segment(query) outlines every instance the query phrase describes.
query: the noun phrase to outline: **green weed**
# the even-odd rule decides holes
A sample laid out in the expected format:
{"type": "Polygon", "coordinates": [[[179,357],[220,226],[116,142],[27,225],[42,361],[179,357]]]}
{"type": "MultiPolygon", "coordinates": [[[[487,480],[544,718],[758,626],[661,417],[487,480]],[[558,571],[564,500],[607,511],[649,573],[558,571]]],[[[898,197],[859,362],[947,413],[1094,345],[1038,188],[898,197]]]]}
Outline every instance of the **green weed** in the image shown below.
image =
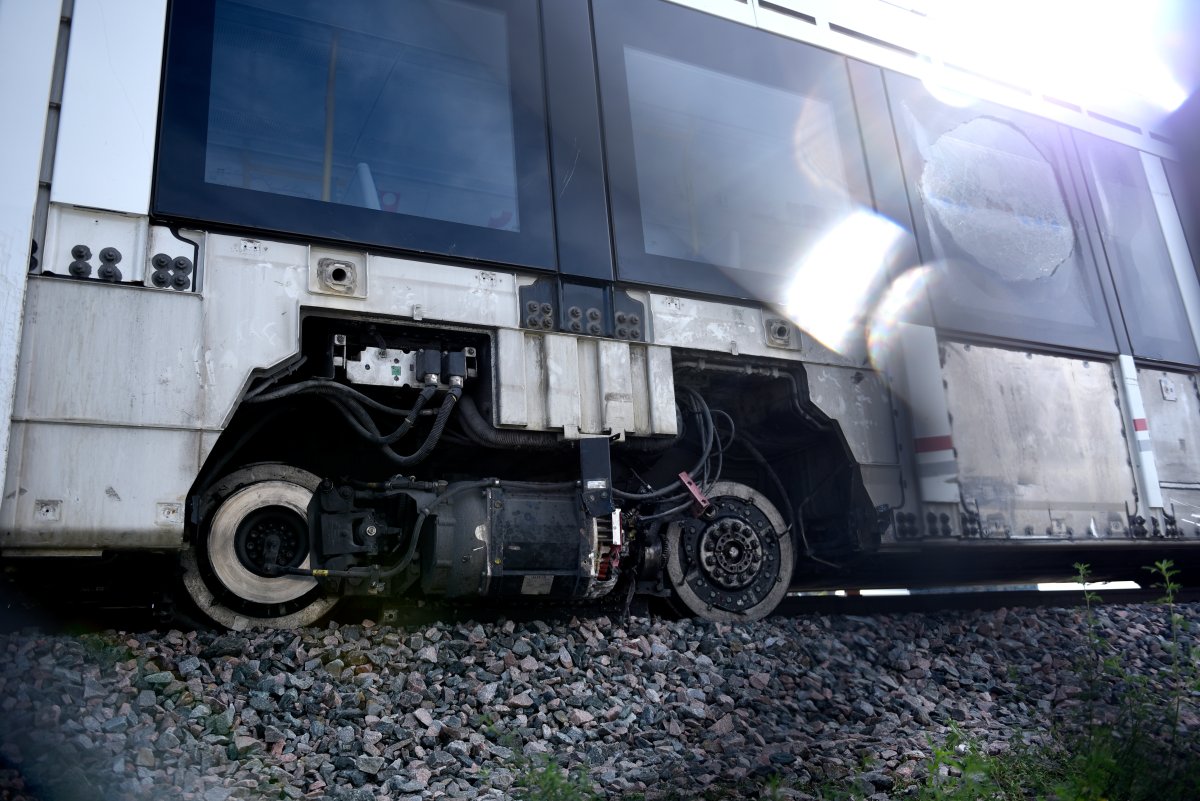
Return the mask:
{"type": "Polygon", "coordinates": [[[528,764],[515,782],[515,795],[525,801],[598,801],[601,797],[584,770],[569,771],[559,767],[552,757],[543,757],[537,762],[528,764]]]}

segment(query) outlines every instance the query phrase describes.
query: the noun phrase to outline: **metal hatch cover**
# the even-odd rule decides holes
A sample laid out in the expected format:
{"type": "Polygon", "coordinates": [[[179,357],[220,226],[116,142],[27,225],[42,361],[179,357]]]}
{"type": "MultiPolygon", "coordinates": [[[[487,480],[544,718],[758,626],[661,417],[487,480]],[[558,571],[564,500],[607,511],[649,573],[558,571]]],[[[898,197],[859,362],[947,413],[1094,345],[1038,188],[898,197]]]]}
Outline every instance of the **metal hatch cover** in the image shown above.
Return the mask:
{"type": "Polygon", "coordinates": [[[1013,537],[1062,538],[1105,538],[1126,536],[1124,521],[1125,502],[1132,508],[1135,480],[1130,463],[1112,364],[943,341],[941,347],[947,399],[957,457],[961,497],[970,511],[978,511],[982,520],[1004,520],[1013,537]]]}

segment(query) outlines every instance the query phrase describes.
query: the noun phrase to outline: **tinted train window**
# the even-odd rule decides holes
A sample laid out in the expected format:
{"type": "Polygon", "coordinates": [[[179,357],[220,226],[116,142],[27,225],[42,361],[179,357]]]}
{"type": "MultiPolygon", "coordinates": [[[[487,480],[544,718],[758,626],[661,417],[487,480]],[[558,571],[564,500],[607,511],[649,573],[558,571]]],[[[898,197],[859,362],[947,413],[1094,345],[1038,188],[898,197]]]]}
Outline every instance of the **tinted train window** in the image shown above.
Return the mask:
{"type": "Polygon", "coordinates": [[[1177,162],[1164,159],[1163,164],[1190,251],[1192,261],[1200,278],[1200,205],[1197,201],[1197,190],[1200,190],[1200,165],[1193,165],[1190,171],[1177,162]]]}
{"type": "Polygon", "coordinates": [[[171,20],[161,150],[157,173],[156,210],[159,214],[540,267],[553,266],[548,168],[536,3],[532,0],[423,0],[392,4],[358,0],[333,4],[311,0],[216,0],[210,3],[175,4],[171,20]]]}
{"type": "Polygon", "coordinates": [[[844,59],[833,54],[668,4],[616,0],[595,5],[596,31],[619,276],[629,280],[743,297],[779,300],[791,274],[807,249],[859,204],[869,205],[863,158],[844,59]]]}
{"type": "Polygon", "coordinates": [[[889,73],[887,83],[923,260],[936,268],[930,290],[936,324],[949,329],[1026,341],[1113,351],[1117,345],[1091,254],[1081,240],[1079,201],[1066,186],[1065,153],[1057,127],[1046,121],[981,102],[959,108],[939,102],[915,79],[889,73]]]}
{"type": "Polygon", "coordinates": [[[1081,132],[1074,132],[1093,192],[1093,203],[1100,226],[1105,253],[1117,287],[1119,303],[1135,356],[1195,364],[1197,353],[1176,277],[1140,156],[1137,151],[1081,132]]]}

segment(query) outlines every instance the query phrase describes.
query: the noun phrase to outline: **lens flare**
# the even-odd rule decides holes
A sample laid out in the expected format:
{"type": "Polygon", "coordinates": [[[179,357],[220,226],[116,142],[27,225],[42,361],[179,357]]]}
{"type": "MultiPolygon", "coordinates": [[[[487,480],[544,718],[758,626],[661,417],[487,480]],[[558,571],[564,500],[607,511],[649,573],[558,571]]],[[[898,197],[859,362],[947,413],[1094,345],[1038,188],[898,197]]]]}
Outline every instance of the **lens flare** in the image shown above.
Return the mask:
{"type": "Polygon", "coordinates": [[[898,340],[898,326],[906,321],[911,314],[914,306],[924,295],[924,291],[935,273],[931,267],[922,265],[908,269],[898,277],[887,287],[882,298],[876,306],[868,321],[867,344],[868,352],[872,365],[882,373],[886,373],[898,340]]]}
{"type": "Polygon", "coordinates": [[[861,338],[863,325],[872,306],[886,286],[889,270],[909,233],[891,220],[863,208],[852,212],[832,227],[802,258],[787,294],[786,310],[789,317],[827,348],[841,353],[861,338]]]}
{"type": "MultiPolygon", "coordinates": [[[[1127,0],[1015,0],[969,3],[942,1],[930,3],[928,54],[934,61],[949,64],[1021,88],[1091,108],[1110,111],[1119,115],[1158,116],[1175,110],[1187,97],[1188,91],[1165,57],[1176,34],[1170,26],[1174,0],[1144,0],[1134,12],[1127,0]]],[[[947,88],[951,105],[960,105],[962,100],[942,75],[925,80],[939,99],[947,88]]]]}
{"type": "Polygon", "coordinates": [[[971,92],[971,80],[939,64],[928,63],[922,71],[921,78],[923,86],[934,98],[947,105],[956,108],[968,108],[978,103],[979,99],[971,92]]]}

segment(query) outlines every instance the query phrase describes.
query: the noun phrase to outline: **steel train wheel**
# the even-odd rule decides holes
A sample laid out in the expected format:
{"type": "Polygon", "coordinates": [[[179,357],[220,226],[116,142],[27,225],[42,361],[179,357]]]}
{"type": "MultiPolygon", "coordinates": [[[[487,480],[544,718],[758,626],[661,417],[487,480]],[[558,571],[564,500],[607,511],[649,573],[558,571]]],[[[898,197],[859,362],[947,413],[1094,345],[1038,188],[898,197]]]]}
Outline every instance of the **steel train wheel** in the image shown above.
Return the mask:
{"type": "Polygon", "coordinates": [[[792,537],[779,513],[766,497],[749,487],[733,482],[719,482],[707,493],[717,512],[711,519],[692,519],[671,523],[665,537],[668,579],[680,602],[696,616],[717,622],[746,622],[760,619],[770,613],[786,595],[792,575],[794,560],[792,537]]]}
{"type": "Polygon", "coordinates": [[[309,472],[282,464],[259,464],[240,469],[214,484],[202,498],[199,511],[202,523],[191,545],[182,558],[184,588],[201,612],[217,623],[235,631],[253,627],[290,628],[309,625],[329,612],[339,598],[326,596],[316,580],[311,577],[270,575],[268,564],[304,567],[309,565],[307,506],[320,480],[309,472]]]}

